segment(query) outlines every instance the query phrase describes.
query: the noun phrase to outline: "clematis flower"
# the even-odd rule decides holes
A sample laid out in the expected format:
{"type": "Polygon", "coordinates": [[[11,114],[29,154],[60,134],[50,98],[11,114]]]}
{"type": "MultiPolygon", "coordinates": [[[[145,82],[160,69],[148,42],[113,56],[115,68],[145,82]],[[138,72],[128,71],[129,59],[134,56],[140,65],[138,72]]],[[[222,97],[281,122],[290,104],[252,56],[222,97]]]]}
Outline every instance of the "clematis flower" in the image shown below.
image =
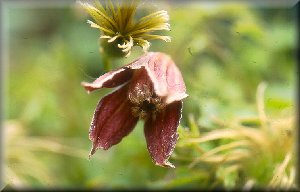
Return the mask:
{"type": "Polygon", "coordinates": [[[144,120],[144,132],[146,139],[148,150],[153,161],[157,165],[167,167],[174,167],[168,160],[175,147],[176,142],[178,138],[177,129],[181,117],[182,101],[187,96],[184,82],[180,71],[170,57],[163,53],[155,52],[150,52],[145,54],[135,61],[119,69],[106,73],[91,83],[82,82],[82,84],[88,92],[103,88],[109,88],[118,87],[118,89],[102,98],[99,102],[94,113],[89,132],[89,137],[92,142],[91,156],[100,148],[106,150],[119,142],[132,131],[139,119],[144,120]]]}
{"type": "Polygon", "coordinates": [[[170,30],[169,17],[167,11],[163,10],[155,12],[141,18],[136,21],[134,17],[136,13],[137,4],[137,0],[125,1],[115,1],[115,4],[110,0],[106,2],[106,6],[103,6],[99,1],[95,1],[94,5],[87,3],[79,2],[85,9],[90,15],[93,18],[94,22],[89,20],[88,21],[92,28],[98,28],[102,33],[99,39],[102,39],[101,44],[104,51],[114,57],[129,56],[131,52],[132,47],[136,45],[142,47],[145,53],[149,49],[150,45],[150,40],[159,39],[170,43],[171,39],[169,36],[156,35],[158,34],[151,34],[156,31],[166,30],[168,31],[170,30]]]}

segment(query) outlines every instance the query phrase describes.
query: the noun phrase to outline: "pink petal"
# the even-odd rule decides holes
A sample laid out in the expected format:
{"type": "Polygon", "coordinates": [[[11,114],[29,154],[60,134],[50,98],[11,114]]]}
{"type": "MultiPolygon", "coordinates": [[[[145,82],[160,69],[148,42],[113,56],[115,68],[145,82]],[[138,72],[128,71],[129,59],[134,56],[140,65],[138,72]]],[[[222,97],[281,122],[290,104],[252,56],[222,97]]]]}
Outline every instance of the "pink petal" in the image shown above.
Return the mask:
{"type": "Polygon", "coordinates": [[[145,68],[153,84],[155,92],[158,96],[165,97],[165,103],[171,103],[174,101],[179,101],[183,99],[188,96],[186,93],[186,89],[181,73],[175,64],[169,56],[163,53],[157,52],[148,52],[136,60],[120,69],[106,73],[98,78],[92,83],[83,82],[82,84],[88,92],[104,87],[109,88],[115,87],[120,85],[128,81],[132,78],[133,72],[134,70],[138,70],[142,68],[145,68]]]}
{"type": "Polygon", "coordinates": [[[105,150],[118,143],[133,130],[138,120],[139,119],[132,115],[131,109],[132,105],[127,98],[128,85],[125,85],[116,91],[102,98],[98,104],[93,117],[92,121],[89,135],[90,139],[93,143],[93,147],[90,154],[91,155],[95,153],[96,149],[101,148],[105,150]]]}
{"type": "Polygon", "coordinates": [[[98,78],[93,82],[92,83],[82,82],[81,85],[84,86],[87,91],[90,92],[92,91],[103,87],[108,88],[112,88],[120,85],[130,80],[131,76],[132,78],[133,71],[128,68],[121,68],[116,70],[108,72],[98,78]]]}
{"type": "Polygon", "coordinates": [[[145,124],[144,130],[147,143],[148,150],[155,164],[161,166],[175,168],[168,160],[175,147],[176,142],[178,137],[177,130],[181,116],[182,101],[177,101],[170,104],[166,107],[166,110],[159,114],[158,113],[155,120],[150,118],[145,124]]]}
{"type": "Polygon", "coordinates": [[[130,64],[125,67],[132,69],[139,69],[143,67],[147,70],[149,76],[153,84],[155,92],[158,96],[166,97],[166,103],[171,103],[174,101],[179,101],[188,96],[186,93],[186,88],[181,73],[175,64],[169,56],[163,53],[155,52],[149,52],[130,64]]]}

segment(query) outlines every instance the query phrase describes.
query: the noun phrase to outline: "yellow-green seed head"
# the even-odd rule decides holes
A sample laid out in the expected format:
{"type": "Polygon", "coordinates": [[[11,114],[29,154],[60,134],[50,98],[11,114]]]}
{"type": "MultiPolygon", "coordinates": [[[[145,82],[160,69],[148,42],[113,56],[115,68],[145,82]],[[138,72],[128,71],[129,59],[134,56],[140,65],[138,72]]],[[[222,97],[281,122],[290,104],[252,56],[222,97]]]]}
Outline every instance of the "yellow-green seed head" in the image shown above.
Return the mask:
{"type": "Polygon", "coordinates": [[[169,36],[163,36],[154,34],[150,34],[155,31],[170,30],[170,26],[168,22],[169,18],[167,11],[162,10],[150,14],[141,18],[136,21],[134,20],[134,16],[136,12],[137,5],[137,1],[132,1],[125,3],[125,1],[113,3],[111,0],[107,1],[104,7],[99,1],[95,1],[94,5],[90,5],[89,3],[80,3],[90,15],[94,21],[88,20],[88,23],[94,28],[98,28],[101,32],[100,40],[101,46],[104,52],[110,56],[115,57],[129,56],[131,52],[132,47],[137,45],[143,48],[144,52],[148,51],[150,44],[149,40],[159,39],[170,43],[171,39],[169,36]]]}

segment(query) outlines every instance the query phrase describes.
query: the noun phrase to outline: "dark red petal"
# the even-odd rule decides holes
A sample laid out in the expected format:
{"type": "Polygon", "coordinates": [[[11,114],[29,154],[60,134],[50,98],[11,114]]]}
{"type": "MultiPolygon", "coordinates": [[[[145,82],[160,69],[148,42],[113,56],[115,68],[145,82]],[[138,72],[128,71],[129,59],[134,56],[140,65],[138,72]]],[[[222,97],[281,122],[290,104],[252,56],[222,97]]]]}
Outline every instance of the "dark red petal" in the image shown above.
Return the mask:
{"type": "Polygon", "coordinates": [[[147,147],[150,154],[155,164],[161,166],[166,167],[170,167],[175,168],[168,160],[175,147],[176,142],[178,137],[177,130],[181,116],[182,101],[177,101],[168,105],[164,111],[156,115],[156,119],[149,118],[145,123],[144,131],[147,143],[147,147]]]}
{"type": "Polygon", "coordinates": [[[145,55],[141,57],[129,64],[123,67],[113,71],[108,72],[104,74],[98,78],[93,82],[92,83],[82,82],[81,85],[84,86],[87,91],[90,92],[103,87],[108,88],[110,88],[118,86],[128,81],[132,78],[133,72],[136,69],[138,69],[142,67],[146,64],[149,59],[150,55],[146,54],[143,54],[145,55]]]}
{"type": "Polygon", "coordinates": [[[91,155],[95,153],[96,149],[101,148],[105,150],[118,143],[126,136],[130,133],[137,123],[138,119],[132,115],[131,109],[132,105],[127,98],[128,85],[125,85],[116,91],[102,98],[98,104],[93,117],[91,124],[89,136],[91,141],[93,142],[93,147],[91,151],[91,155]]]}
{"type": "Polygon", "coordinates": [[[121,68],[116,70],[108,72],[104,74],[98,78],[93,82],[92,83],[82,82],[81,85],[84,86],[87,91],[90,92],[92,91],[103,87],[108,88],[112,88],[120,85],[128,81],[129,81],[132,76],[133,72],[134,71],[128,68],[121,68]]]}

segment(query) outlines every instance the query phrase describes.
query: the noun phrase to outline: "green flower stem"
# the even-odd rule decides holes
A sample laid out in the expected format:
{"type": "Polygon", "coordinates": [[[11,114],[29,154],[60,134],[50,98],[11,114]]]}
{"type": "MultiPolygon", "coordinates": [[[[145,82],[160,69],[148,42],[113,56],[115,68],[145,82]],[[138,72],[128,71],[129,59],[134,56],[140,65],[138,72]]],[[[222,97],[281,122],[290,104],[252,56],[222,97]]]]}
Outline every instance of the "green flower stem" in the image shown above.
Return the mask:
{"type": "Polygon", "coordinates": [[[112,70],[111,63],[111,58],[105,54],[104,53],[103,60],[104,71],[107,72],[112,70]]]}

